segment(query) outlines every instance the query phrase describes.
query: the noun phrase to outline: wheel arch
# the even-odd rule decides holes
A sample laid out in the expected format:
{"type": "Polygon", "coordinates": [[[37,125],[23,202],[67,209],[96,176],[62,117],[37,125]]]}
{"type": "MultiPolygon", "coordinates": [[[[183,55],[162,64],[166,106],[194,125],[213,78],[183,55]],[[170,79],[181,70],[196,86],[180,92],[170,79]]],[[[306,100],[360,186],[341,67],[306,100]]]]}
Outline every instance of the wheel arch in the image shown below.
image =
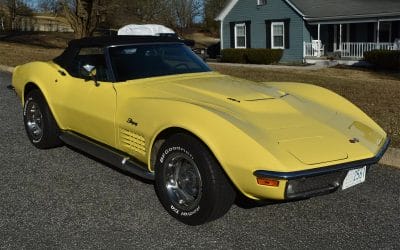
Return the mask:
{"type": "Polygon", "coordinates": [[[174,126],[176,127],[171,127],[165,128],[158,133],[154,138],[151,143],[151,146],[149,160],[149,167],[151,171],[154,171],[154,169],[157,153],[158,155],[159,150],[163,144],[167,139],[173,135],[180,133],[186,134],[192,136],[198,140],[206,146],[206,147],[213,155],[216,158],[212,151],[206,143],[198,136],[192,132],[185,128],[174,126]]]}
{"type": "MultiPolygon", "coordinates": [[[[27,82],[29,83],[25,84],[23,92],[23,98],[22,102],[24,103],[29,92],[31,92],[33,90],[39,90],[42,94],[43,96],[43,92],[36,83],[32,82],[27,82]]],[[[45,98],[46,100],[46,97],[45,98]]]]}
{"type": "Polygon", "coordinates": [[[24,105],[27,96],[31,91],[36,90],[40,91],[45,101],[48,106],[50,111],[56,122],[59,127],[60,127],[60,125],[57,114],[54,112],[53,108],[50,104],[48,99],[47,96],[46,92],[41,89],[40,85],[33,81],[27,82],[24,86],[21,98],[22,100],[22,104],[24,105]]]}

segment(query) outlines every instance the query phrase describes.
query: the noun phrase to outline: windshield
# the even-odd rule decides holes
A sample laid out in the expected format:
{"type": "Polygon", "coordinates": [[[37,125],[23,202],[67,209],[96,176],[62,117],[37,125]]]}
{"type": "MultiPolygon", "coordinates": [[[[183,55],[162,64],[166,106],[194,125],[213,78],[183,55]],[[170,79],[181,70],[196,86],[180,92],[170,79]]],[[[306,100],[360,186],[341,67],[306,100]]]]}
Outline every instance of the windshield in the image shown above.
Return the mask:
{"type": "Polygon", "coordinates": [[[134,45],[111,47],[109,49],[110,57],[112,66],[117,81],[122,81],[158,76],[189,73],[206,72],[210,71],[210,68],[195,54],[185,45],[181,44],[151,44],[147,45],[134,45]]]}

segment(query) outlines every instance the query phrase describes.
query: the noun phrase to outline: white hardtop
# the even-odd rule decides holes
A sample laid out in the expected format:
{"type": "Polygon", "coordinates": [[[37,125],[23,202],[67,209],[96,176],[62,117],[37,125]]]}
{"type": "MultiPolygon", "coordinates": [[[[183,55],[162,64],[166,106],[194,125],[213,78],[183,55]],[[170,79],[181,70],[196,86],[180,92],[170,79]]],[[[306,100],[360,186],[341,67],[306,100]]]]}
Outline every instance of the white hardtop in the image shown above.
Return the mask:
{"type": "Polygon", "coordinates": [[[161,34],[175,34],[175,32],[171,29],[162,25],[154,24],[147,24],[139,25],[135,24],[131,24],[125,26],[118,30],[118,35],[123,35],[144,36],[158,36],[161,34]]]}

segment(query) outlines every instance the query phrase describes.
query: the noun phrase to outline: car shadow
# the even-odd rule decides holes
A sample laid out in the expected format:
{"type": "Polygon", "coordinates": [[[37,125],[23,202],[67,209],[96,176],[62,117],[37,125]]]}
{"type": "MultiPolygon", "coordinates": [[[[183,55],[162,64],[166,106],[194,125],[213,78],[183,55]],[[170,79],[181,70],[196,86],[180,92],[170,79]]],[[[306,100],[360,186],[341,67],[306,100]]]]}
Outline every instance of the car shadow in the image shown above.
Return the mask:
{"type": "Polygon", "coordinates": [[[307,200],[310,198],[302,198],[287,200],[254,200],[249,198],[245,196],[239,192],[237,192],[237,195],[235,201],[235,205],[243,209],[251,209],[259,207],[264,207],[270,205],[274,205],[281,204],[290,203],[302,200],[307,200]]]}

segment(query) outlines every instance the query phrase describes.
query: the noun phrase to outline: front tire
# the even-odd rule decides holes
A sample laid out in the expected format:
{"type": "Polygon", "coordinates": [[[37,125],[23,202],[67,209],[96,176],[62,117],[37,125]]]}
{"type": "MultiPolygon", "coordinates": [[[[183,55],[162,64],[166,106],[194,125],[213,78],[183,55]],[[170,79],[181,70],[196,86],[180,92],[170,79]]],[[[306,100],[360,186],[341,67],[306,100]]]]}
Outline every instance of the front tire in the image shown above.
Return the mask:
{"type": "Polygon", "coordinates": [[[62,144],[59,138],[59,129],[55,120],[47,104],[43,95],[39,90],[36,89],[29,92],[26,97],[24,106],[24,110],[23,114],[24,118],[25,129],[27,133],[28,137],[33,145],[38,148],[43,149],[53,148],[62,144]]]}
{"type": "Polygon", "coordinates": [[[158,154],[155,169],[156,173],[155,188],[160,201],[166,210],[174,217],[185,224],[194,225],[202,224],[216,219],[222,216],[228,211],[235,199],[236,193],[219,164],[215,158],[204,144],[192,136],[185,134],[176,134],[169,138],[162,146],[158,154]]]}

